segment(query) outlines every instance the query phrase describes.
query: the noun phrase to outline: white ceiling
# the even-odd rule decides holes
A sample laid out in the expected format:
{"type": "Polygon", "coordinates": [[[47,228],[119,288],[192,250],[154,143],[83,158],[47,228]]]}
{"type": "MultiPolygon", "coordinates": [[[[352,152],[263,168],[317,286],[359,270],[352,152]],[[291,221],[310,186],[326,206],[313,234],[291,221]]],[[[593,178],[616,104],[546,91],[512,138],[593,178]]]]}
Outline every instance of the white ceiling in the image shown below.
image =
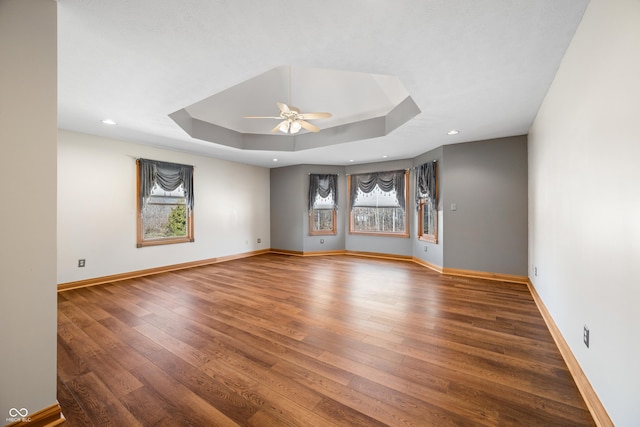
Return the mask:
{"type": "MultiPolygon", "coordinates": [[[[527,133],[589,0],[326,0],[322,1],[250,0],[58,0],[59,124],[61,128],[267,167],[277,167],[298,164],[345,164],[409,158],[446,144],[516,135],[527,133]],[[170,118],[170,114],[274,68],[286,65],[397,76],[422,113],[385,136],[300,151],[243,150],[192,138],[170,118]],[[102,119],[111,118],[119,124],[111,127],[101,123],[102,119]],[[461,130],[457,136],[446,135],[452,128],[461,130]]],[[[256,115],[252,100],[244,97],[228,105],[240,116],[256,115]]],[[[275,113],[275,102],[288,99],[285,93],[281,98],[260,100],[274,105],[274,111],[265,111],[266,116],[275,113]]]]}

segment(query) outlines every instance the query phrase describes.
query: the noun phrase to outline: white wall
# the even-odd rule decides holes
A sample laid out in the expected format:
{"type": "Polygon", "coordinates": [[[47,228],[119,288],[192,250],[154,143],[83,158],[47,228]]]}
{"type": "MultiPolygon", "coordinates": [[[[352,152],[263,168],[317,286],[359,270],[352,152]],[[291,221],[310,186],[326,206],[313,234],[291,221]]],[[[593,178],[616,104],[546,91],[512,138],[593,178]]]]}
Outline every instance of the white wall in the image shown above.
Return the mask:
{"type": "Polygon", "coordinates": [[[619,426],[640,426],[640,307],[640,101],[640,0],[592,0],[567,52],[529,134],[529,276],[615,424],[619,426]],[[588,350],[581,340],[584,324],[590,328],[591,342],[588,350]],[[538,276],[534,275],[533,266],[538,267],[538,276]]]}
{"type": "Polygon", "coordinates": [[[270,193],[268,169],[115,140],[61,130],[58,145],[58,284],[163,266],[244,253],[270,247],[270,193]],[[140,157],[193,165],[195,202],[194,214],[195,242],[140,248],[136,248],[136,168],[135,159],[140,157]],[[86,258],[86,268],[77,268],[77,261],[86,258]]]}
{"type": "Polygon", "coordinates": [[[56,404],[56,188],[57,56],[56,3],[52,0],[0,0],[0,145],[4,183],[3,205],[0,215],[0,425],[11,423],[10,408],[25,409],[32,413],[56,404]]]}

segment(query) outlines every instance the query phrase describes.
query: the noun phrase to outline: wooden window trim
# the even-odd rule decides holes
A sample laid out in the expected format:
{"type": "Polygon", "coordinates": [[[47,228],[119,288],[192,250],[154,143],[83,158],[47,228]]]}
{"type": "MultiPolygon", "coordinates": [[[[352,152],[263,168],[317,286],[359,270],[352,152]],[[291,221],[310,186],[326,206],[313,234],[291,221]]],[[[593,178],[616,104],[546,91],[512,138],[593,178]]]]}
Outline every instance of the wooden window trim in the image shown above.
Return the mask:
{"type": "Polygon", "coordinates": [[[137,218],[136,225],[136,247],[138,248],[171,244],[194,242],[194,223],[192,210],[187,209],[187,236],[161,238],[150,240],[145,240],[144,238],[142,210],[141,212],[140,187],[141,183],[140,178],[140,162],[136,160],[136,214],[137,218]]]}
{"type": "Polygon", "coordinates": [[[426,203],[421,199],[418,212],[419,222],[419,240],[438,244],[438,211],[436,206],[435,209],[435,229],[433,234],[425,234],[424,225],[424,213],[423,211],[426,203]]]}
{"type": "Polygon", "coordinates": [[[313,222],[315,208],[311,210],[309,214],[309,235],[313,236],[322,235],[337,235],[337,213],[335,207],[332,210],[332,230],[314,230],[314,220],[313,222]]]}

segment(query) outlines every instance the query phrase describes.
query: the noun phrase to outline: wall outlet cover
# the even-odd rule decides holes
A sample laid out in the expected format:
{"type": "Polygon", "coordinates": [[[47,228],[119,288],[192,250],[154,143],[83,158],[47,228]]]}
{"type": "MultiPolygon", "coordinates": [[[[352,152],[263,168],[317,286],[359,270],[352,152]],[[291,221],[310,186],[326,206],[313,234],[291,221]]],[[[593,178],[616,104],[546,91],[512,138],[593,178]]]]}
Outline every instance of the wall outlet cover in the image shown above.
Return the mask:
{"type": "Polygon", "coordinates": [[[586,347],[589,348],[589,344],[590,338],[589,328],[585,325],[583,331],[583,341],[586,347]]]}

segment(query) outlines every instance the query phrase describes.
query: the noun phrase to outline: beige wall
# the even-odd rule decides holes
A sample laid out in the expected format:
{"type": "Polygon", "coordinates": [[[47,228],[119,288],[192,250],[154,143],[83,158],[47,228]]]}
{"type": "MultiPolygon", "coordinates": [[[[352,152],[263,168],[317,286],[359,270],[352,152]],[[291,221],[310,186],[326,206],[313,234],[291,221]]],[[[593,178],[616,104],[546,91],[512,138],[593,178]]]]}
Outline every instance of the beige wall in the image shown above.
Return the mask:
{"type": "Polygon", "coordinates": [[[640,0],[592,0],[529,133],[529,276],[614,423],[620,426],[637,426],[640,419],[640,332],[640,172],[640,128],[640,0]],[[582,334],[585,323],[590,329],[590,349],[582,343],[582,334]]]}
{"type": "Polygon", "coordinates": [[[11,422],[9,408],[26,409],[32,413],[50,406],[56,402],[56,217],[57,53],[56,1],[50,0],[0,0],[0,139],[4,185],[3,206],[0,212],[0,425],[11,422]]]}
{"type": "Polygon", "coordinates": [[[264,168],[85,134],[60,130],[58,146],[58,284],[189,262],[240,254],[270,248],[269,170],[264,168]],[[138,157],[194,165],[194,242],[136,248],[136,161],[138,157]],[[79,258],[87,260],[85,268],[77,268],[79,258]]]}

